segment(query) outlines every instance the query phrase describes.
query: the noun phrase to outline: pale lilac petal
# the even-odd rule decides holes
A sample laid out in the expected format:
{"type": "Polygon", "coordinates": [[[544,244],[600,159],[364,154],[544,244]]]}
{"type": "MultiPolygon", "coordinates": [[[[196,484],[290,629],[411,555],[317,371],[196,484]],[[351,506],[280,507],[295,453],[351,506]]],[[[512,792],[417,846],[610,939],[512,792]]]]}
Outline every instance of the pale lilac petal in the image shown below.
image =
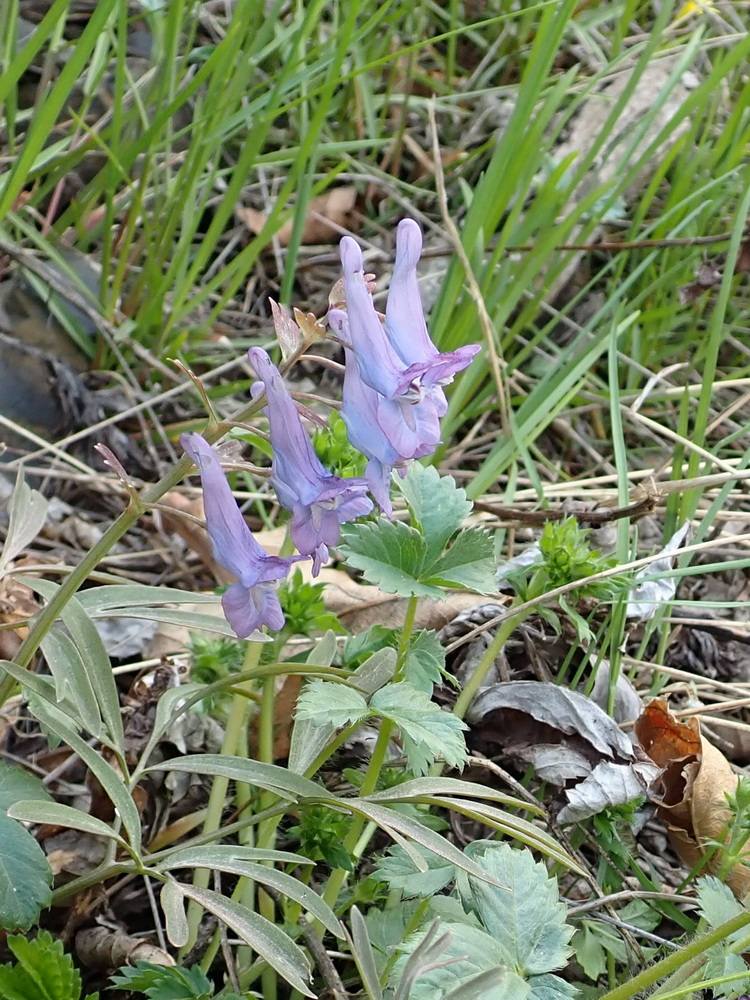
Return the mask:
{"type": "Polygon", "coordinates": [[[422,249],[422,231],[413,219],[404,219],[398,224],[396,236],[396,257],[386,307],[386,333],[391,344],[406,366],[425,361],[439,354],[429,336],[423,310],[417,276],[417,269],[422,249]]]}
{"type": "Polygon", "coordinates": [[[285,576],[291,564],[302,557],[281,557],[268,555],[254,538],[238,507],[216,453],[200,434],[192,433],[182,435],[181,444],[198,469],[201,476],[206,524],[216,562],[236,576],[239,580],[229,588],[221,600],[227,620],[241,639],[263,625],[276,629],[282,628],[284,619],[272,582],[285,576]]]}
{"type": "Polygon", "coordinates": [[[349,237],[344,237],[339,245],[343,269],[349,334],[352,348],[357,356],[362,378],[368,385],[386,397],[392,397],[398,390],[399,379],[405,366],[390,344],[376,311],[365,281],[362,253],[356,241],[349,237]]]}
{"type": "Polygon", "coordinates": [[[264,626],[274,631],[283,629],[285,618],[275,589],[270,583],[260,583],[253,587],[247,587],[238,581],[227,589],[221,599],[222,607],[226,618],[238,637],[244,639],[264,626]]]}
{"type": "Polygon", "coordinates": [[[276,368],[262,349],[254,348],[249,351],[250,359],[267,392],[267,411],[273,454],[271,481],[281,504],[293,512],[290,529],[293,542],[303,555],[313,557],[313,575],[317,575],[321,565],[328,557],[328,547],[336,544],[340,535],[340,525],[371,512],[373,504],[366,495],[369,484],[362,478],[342,478],[330,474],[316,456],[293,400],[276,368]]]}

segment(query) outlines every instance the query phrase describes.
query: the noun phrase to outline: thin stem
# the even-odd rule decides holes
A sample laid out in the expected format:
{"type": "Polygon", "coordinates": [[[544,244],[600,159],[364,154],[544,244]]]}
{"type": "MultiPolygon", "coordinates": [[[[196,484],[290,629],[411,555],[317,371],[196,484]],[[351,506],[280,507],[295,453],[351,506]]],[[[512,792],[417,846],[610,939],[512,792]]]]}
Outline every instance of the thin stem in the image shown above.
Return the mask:
{"type": "Polygon", "coordinates": [[[629,981],[606,993],[600,1000],[630,1000],[659,980],[670,975],[686,963],[690,962],[714,945],[721,942],[750,923],[750,912],[744,912],[694,940],[684,947],[644,970],[629,981]]]}
{"type": "MultiPolygon", "coordinates": [[[[234,694],[221,751],[224,755],[235,755],[241,742],[246,722],[248,700],[240,690],[234,694]]],[[[228,787],[229,779],[221,776],[216,776],[213,781],[203,828],[203,836],[212,834],[219,830],[228,787]]],[[[188,905],[187,916],[189,931],[188,941],[181,952],[181,957],[194,946],[202,913],[202,907],[192,899],[188,905]]],[[[263,643],[258,642],[248,642],[243,667],[250,670],[257,665],[263,643]]],[[[203,888],[208,886],[210,872],[206,869],[196,869],[194,873],[193,884],[203,888]]],[[[245,681],[240,687],[252,686],[253,681],[245,681]]]]}
{"type": "Polygon", "coordinates": [[[516,628],[528,615],[529,611],[515,613],[511,610],[505,620],[500,623],[496,634],[479,663],[469,678],[455,704],[454,713],[458,718],[463,719],[485,677],[510,636],[516,628]]]}

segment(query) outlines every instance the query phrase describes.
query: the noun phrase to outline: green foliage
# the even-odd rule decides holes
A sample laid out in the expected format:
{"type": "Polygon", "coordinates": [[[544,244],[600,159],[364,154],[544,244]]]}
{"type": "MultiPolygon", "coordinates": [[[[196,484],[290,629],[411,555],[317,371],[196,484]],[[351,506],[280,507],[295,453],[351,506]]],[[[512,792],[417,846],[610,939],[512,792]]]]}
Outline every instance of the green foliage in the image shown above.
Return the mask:
{"type": "MultiPolygon", "coordinates": [[[[712,987],[715,995],[725,997],[735,997],[750,991],[750,967],[744,957],[745,948],[738,954],[738,945],[742,942],[746,943],[747,935],[745,931],[738,931],[710,949],[706,966],[692,980],[709,980],[722,977],[737,977],[728,982],[718,984],[712,987]]],[[[710,927],[714,928],[745,912],[745,907],[737,899],[727,885],[711,875],[699,878],[696,884],[700,909],[702,915],[710,927]]]]}
{"type": "Polygon", "coordinates": [[[455,867],[444,860],[423,848],[416,848],[417,852],[427,866],[427,871],[420,870],[413,857],[397,844],[388,849],[387,853],[379,858],[375,865],[376,877],[386,883],[390,889],[400,890],[404,898],[430,898],[443,889],[455,878],[455,867]]]}
{"type": "Polygon", "coordinates": [[[441,588],[467,589],[482,593],[495,593],[493,547],[491,535],[481,528],[459,529],[471,507],[464,490],[457,487],[452,477],[440,477],[435,469],[414,463],[400,486],[412,513],[413,526],[383,519],[346,525],[342,531],[341,551],[349,565],[362,571],[366,580],[387,592],[406,597],[415,596],[442,599],[446,596],[441,588]]]}
{"type": "Polygon", "coordinates": [[[300,813],[299,823],[289,827],[288,833],[299,841],[299,852],[314,861],[324,860],[334,868],[341,868],[350,872],[354,871],[353,859],[343,847],[342,842],[351,823],[350,817],[324,806],[311,806],[300,813]]]}
{"type": "MultiPolygon", "coordinates": [[[[34,938],[30,939],[22,935],[12,935],[7,939],[7,943],[16,960],[15,964],[0,965],[0,996],[5,1000],[81,1000],[81,977],[70,955],[64,952],[62,942],[54,940],[49,932],[43,930],[34,938]]],[[[98,1000],[98,994],[89,994],[85,1000],[98,1000]]]]}
{"type": "MultiPolygon", "coordinates": [[[[447,996],[475,996],[479,1000],[530,998],[537,1000],[568,1000],[576,995],[576,990],[551,972],[567,963],[573,929],[566,922],[566,906],[559,900],[557,882],[527,851],[517,850],[504,843],[477,841],[467,847],[466,854],[505,889],[454,869],[458,900],[445,909],[448,916],[438,928],[446,934],[435,954],[441,961],[424,962],[422,970],[412,968],[409,1000],[444,1000],[447,996]],[[485,986],[481,974],[488,976],[494,969],[502,977],[485,986]]],[[[409,938],[390,976],[388,997],[397,995],[409,970],[409,963],[432,933],[434,926],[409,938]]],[[[436,863],[430,864],[421,884],[415,872],[399,871],[398,864],[385,863],[386,878],[399,880],[412,889],[427,889],[428,880],[434,878],[437,885],[440,868],[436,863]]]]}
{"type": "Polygon", "coordinates": [[[0,927],[7,929],[28,929],[38,918],[41,909],[49,905],[51,898],[52,873],[44,853],[34,837],[20,824],[6,815],[8,809],[17,802],[24,800],[35,800],[49,804],[51,798],[41,780],[18,767],[0,761],[0,927]]]}
{"type": "Polygon", "coordinates": [[[312,437],[314,449],[324,466],[334,474],[342,477],[363,476],[367,459],[349,443],[345,423],[334,408],[330,414],[327,428],[316,428],[312,437]]]}
{"type": "Polygon", "coordinates": [[[338,634],[346,634],[336,615],[326,610],[323,595],[325,587],[324,583],[311,583],[304,580],[300,570],[296,569],[278,587],[279,598],[285,617],[284,635],[293,636],[309,636],[330,630],[338,634]]]}
{"type": "MultiPolygon", "coordinates": [[[[404,661],[403,678],[421,690],[431,693],[435,685],[441,682],[444,677],[455,684],[455,679],[445,671],[445,649],[433,630],[417,630],[410,637],[404,661]]],[[[358,665],[374,652],[386,648],[398,649],[402,636],[401,630],[387,627],[383,625],[374,625],[361,634],[348,637],[344,644],[343,665],[349,668],[358,665]]]]}
{"type": "Polygon", "coordinates": [[[399,727],[408,769],[416,775],[425,774],[436,758],[441,757],[449,766],[462,767],[468,753],[462,733],[468,726],[451,713],[444,711],[432,701],[426,692],[405,681],[387,684],[372,695],[369,702],[358,692],[344,685],[323,681],[312,681],[306,685],[298,700],[297,719],[320,725],[344,726],[374,718],[389,719],[399,727]]]}
{"type": "MultiPolygon", "coordinates": [[[[143,994],[151,1000],[212,1000],[215,994],[213,986],[198,965],[188,968],[176,966],[172,967],[159,966],[145,961],[139,961],[133,966],[123,966],[111,979],[113,986],[143,994]]],[[[221,992],[222,1000],[243,1000],[237,993],[221,992]]]]}
{"type": "MultiPolygon", "coordinates": [[[[589,979],[597,981],[608,972],[610,959],[622,968],[626,967],[629,960],[628,947],[616,927],[609,923],[593,918],[586,918],[581,920],[572,941],[575,959],[589,979]]],[[[618,918],[630,925],[646,931],[653,931],[662,919],[660,913],[642,900],[633,900],[618,910],[618,918]]],[[[656,953],[657,949],[641,944],[645,960],[650,960],[656,953]]]]}

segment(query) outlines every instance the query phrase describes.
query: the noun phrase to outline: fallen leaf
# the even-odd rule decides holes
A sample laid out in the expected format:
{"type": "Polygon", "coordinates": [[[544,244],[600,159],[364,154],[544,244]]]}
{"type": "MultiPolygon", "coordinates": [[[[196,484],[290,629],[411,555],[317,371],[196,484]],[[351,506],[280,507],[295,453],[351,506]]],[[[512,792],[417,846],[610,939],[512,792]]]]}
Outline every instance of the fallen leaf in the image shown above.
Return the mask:
{"type": "MultiPolygon", "coordinates": [[[[349,216],[353,209],[357,198],[357,189],[352,186],[335,187],[322,195],[310,200],[302,232],[301,243],[306,244],[333,242],[340,236],[340,228],[348,228],[349,216]]],[[[248,207],[237,207],[237,215],[247,228],[256,235],[261,232],[267,221],[268,215],[248,207]]],[[[276,233],[280,246],[287,246],[291,237],[294,222],[290,218],[276,233]]]]}
{"type": "Polygon", "coordinates": [[[644,759],[616,723],[591,698],[552,683],[533,681],[510,681],[492,685],[478,695],[467,714],[467,721],[472,724],[472,735],[489,757],[499,744],[508,755],[531,765],[541,779],[562,787],[565,803],[557,816],[562,823],[577,822],[610,806],[622,805],[642,796],[658,772],[652,763],[644,759]]]}
{"type": "MultiPolygon", "coordinates": [[[[645,752],[664,770],[652,787],[652,796],[657,803],[659,816],[665,824],[673,847],[685,863],[692,868],[707,857],[703,873],[715,874],[722,862],[721,851],[709,852],[710,841],[726,840],[727,825],[731,818],[725,797],[736,790],[738,777],[723,754],[702,736],[696,719],[683,723],[672,716],[664,699],[657,699],[649,704],[635,724],[635,732],[645,752]]],[[[744,897],[750,890],[750,869],[741,863],[736,865],[727,877],[726,882],[739,897],[744,897]]],[[[750,845],[745,852],[750,859],[750,845]]]]}

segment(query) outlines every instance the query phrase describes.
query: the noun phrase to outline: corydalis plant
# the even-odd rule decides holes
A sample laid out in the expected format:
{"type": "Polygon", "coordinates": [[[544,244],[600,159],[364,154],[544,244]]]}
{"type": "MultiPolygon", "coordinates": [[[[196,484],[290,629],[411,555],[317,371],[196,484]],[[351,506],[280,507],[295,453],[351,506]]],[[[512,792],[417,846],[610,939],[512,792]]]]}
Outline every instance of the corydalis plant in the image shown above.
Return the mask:
{"type": "Polygon", "coordinates": [[[253,536],[235,500],[216,453],[200,434],[182,434],[181,444],[198,469],[201,477],[207,530],[212,543],[214,559],[238,578],[222,596],[222,606],[227,620],[239,638],[245,638],[264,625],[273,630],[280,630],[285,623],[274,583],[286,575],[291,564],[302,557],[280,557],[267,554],[253,536]]]}

